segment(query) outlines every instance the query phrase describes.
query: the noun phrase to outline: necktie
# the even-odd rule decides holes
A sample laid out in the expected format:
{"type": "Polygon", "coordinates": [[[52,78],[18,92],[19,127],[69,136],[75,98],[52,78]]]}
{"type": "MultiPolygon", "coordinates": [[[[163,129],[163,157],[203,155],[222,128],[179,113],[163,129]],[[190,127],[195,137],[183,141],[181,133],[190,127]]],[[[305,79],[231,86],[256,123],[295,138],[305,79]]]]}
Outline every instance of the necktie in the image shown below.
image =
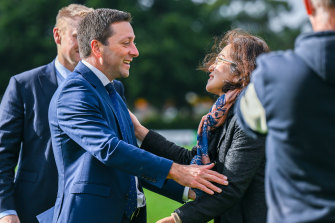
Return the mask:
{"type": "MultiPolygon", "coordinates": [[[[122,137],[124,138],[123,140],[130,144],[132,143],[131,139],[128,132],[132,130],[126,129],[125,121],[121,113],[121,109],[122,109],[120,105],[121,97],[118,96],[116,91],[112,83],[108,83],[105,87],[108,92],[113,106],[116,113],[116,117],[118,122],[122,137]]],[[[132,214],[134,213],[137,208],[137,194],[135,177],[131,175],[130,180],[130,186],[128,194],[128,200],[126,209],[125,214],[126,212],[127,217],[131,218],[132,214]]],[[[124,111],[127,112],[129,111],[124,111]]]]}

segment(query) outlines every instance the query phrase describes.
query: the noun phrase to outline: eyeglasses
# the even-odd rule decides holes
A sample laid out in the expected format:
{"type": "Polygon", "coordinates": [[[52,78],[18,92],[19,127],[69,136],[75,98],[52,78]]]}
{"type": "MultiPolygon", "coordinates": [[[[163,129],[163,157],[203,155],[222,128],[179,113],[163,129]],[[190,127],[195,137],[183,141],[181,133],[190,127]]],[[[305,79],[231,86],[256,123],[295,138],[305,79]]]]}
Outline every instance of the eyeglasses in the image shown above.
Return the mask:
{"type": "Polygon", "coordinates": [[[215,60],[215,64],[221,63],[232,64],[237,65],[235,62],[228,60],[224,58],[220,55],[218,56],[217,56],[215,60]]]}

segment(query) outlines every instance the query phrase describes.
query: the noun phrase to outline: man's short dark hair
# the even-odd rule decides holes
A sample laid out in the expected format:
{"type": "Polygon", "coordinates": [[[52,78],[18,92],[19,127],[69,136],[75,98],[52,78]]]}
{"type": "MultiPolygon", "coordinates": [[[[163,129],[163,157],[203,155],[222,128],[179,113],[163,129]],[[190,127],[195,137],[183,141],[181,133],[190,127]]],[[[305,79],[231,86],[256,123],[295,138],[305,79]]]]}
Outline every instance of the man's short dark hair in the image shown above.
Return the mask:
{"type": "Polygon", "coordinates": [[[87,14],[87,15],[80,23],[78,29],[78,37],[77,35],[79,50],[81,58],[87,58],[91,53],[91,46],[90,44],[92,40],[97,40],[106,46],[108,44],[107,39],[113,34],[113,30],[110,27],[111,24],[122,21],[131,22],[131,17],[130,13],[112,9],[102,8],[104,9],[97,9],[87,14]]]}

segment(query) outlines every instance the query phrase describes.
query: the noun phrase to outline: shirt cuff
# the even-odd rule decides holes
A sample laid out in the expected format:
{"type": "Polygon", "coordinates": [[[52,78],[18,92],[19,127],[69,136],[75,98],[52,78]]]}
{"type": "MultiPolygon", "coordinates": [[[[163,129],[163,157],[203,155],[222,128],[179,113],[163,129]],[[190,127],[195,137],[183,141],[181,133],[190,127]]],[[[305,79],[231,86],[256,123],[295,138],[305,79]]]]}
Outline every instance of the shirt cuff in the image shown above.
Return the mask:
{"type": "Polygon", "coordinates": [[[190,188],[191,187],[185,187],[184,190],[182,198],[183,202],[187,202],[189,200],[188,196],[190,188]]]}
{"type": "Polygon", "coordinates": [[[4,211],[0,213],[0,219],[6,216],[11,215],[16,215],[17,217],[17,212],[14,210],[6,210],[8,211],[4,211]]]}

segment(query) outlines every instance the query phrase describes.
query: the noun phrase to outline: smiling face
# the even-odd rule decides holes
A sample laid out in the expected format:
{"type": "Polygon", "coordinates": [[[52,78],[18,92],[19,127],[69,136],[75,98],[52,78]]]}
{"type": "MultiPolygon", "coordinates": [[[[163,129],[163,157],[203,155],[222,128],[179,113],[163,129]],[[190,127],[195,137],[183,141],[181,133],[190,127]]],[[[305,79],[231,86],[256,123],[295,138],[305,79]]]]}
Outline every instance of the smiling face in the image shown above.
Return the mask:
{"type": "Polygon", "coordinates": [[[223,90],[229,82],[233,82],[237,80],[239,78],[238,77],[231,74],[231,70],[230,65],[231,67],[234,63],[230,57],[231,53],[231,45],[227,45],[218,55],[215,62],[209,67],[210,75],[209,73],[209,78],[206,86],[206,90],[209,92],[220,96],[225,93],[223,90]]]}
{"type": "Polygon", "coordinates": [[[107,44],[102,46],[101,52],[102,70],[103,73],[106,74],[109,79],[113,79],[122,77],[125,78],[129,76],[130,64],[133,59],[139,55],[139,53],[134,43],[135,37],[132,27],[129,22],[121,21],[123,22],[119,22],[111,24],[110,27],[113,31],[112,36],[107,39],[107,44]]]}

